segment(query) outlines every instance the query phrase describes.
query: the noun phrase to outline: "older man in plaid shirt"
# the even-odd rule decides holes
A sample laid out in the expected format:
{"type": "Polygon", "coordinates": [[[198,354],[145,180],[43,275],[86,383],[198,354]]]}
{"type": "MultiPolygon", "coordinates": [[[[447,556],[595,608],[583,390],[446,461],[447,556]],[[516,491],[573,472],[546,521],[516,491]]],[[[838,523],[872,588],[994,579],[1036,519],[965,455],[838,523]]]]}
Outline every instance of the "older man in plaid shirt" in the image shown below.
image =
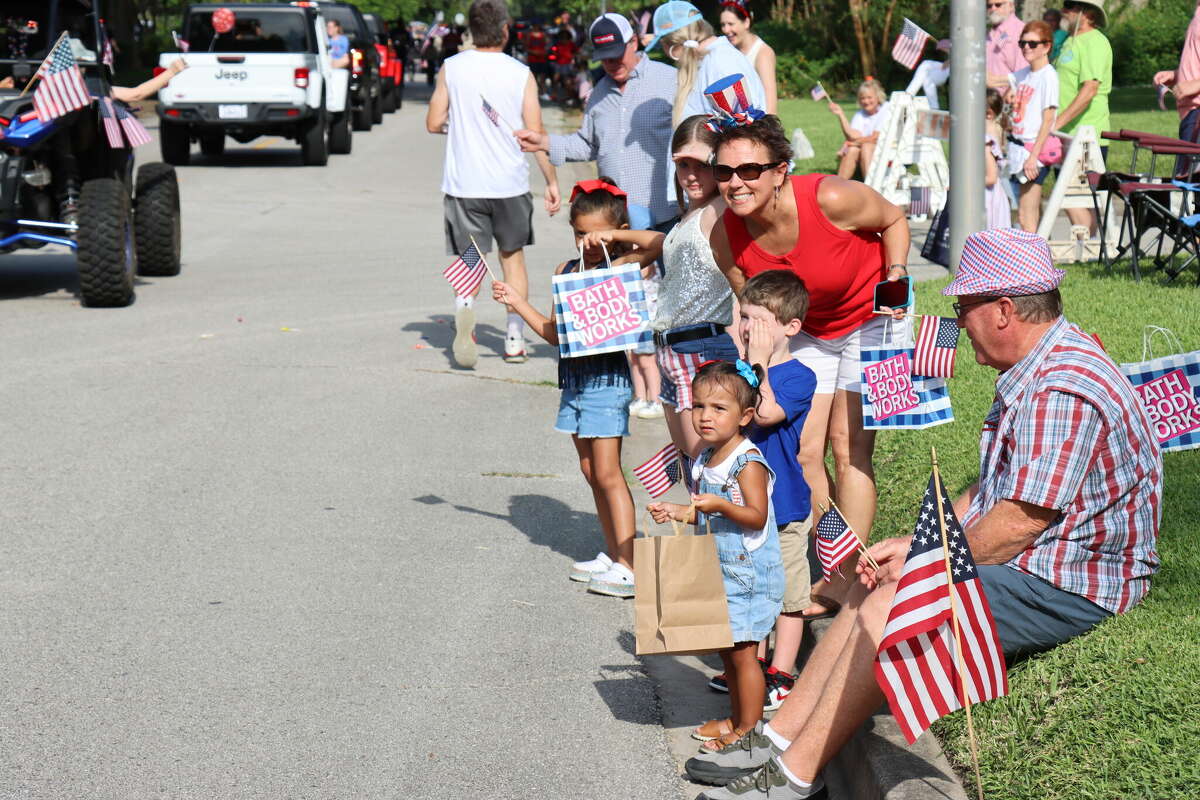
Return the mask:
{"type": "MultiPolygon", "coordinates": [[[[1001,644],[1007,656],[1049,649],[1136,605],[1146,594],[1159,564],[1155,546],[1161,514],[1162,462],[1158,442],[1133,387],[1095,340],[1064,319],[1058,285],[1064,273],[1054,267],[1046,241],[1034,234],[1012,229],[992,229],[968,237],[956,279],[943,292],[959,296],[954,309],[972,344],[978,362],[999,370],[995,401],[983,424],[979,481],[955,503],[985,588],[1001,644]]],[[[877,572],[859,562],[864,586],[857,587],[812,654],[785,703],[771,722],[721,751],[692,758],[686,769],[695,778],[728,786],[701,794],[704,799],[755,798],[772,800],[826,797],[819,771],[884,700],[874,678],[873,661],[909,547],[910,536],[878,542],[867,551],[881,566],[877,572]]]]}

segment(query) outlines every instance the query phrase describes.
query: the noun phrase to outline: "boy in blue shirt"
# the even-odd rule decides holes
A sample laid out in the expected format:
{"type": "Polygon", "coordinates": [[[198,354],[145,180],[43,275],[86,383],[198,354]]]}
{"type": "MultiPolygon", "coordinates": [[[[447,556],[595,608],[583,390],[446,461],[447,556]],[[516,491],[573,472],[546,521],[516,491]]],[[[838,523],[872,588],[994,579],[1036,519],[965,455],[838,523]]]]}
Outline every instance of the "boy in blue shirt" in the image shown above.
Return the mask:
{"type": "Polygon", "coordinates": [[[801,432],[816,388],[815,372],[792,357],[788,339],[800,331],[810,302],[803,280],[788,270],[771,270],[756,275],[745,284],[739,297],[740,307],[739,331],[749,362],[764,367],[760,396],[749,438],[757,445],[776,476],[772,498],[787,582],[782,612],[777,621],[775,649],[767,675],[767,710],[778,709],[794,684],[795,663],[804,630],[804,617],[799,613],[810,605],[811,580],[808,555],[812,525],[810,491],[797,457],[801,432]]]}

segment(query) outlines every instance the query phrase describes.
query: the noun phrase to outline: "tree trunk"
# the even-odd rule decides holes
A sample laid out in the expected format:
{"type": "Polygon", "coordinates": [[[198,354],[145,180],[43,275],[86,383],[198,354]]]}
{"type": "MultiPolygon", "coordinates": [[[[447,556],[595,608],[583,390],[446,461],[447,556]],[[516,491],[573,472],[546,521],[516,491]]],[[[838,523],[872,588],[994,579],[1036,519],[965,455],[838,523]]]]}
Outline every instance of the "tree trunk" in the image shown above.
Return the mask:
{"type": "Polygon", "coordinates": [[[875,70],[874,43],[867,29],[866,18],[866,0],[849,0],[850,14],[859,51],[860,59],[864,76],[874,74],[875,70]]]}
{"type": "Polygon", "coordinates": [[[891,39],[891,28],[895,8],[897,4],[897,0],[890,0],[885,16],[881,35],[879,48],[880,52],[890,51],[891,39]]]}

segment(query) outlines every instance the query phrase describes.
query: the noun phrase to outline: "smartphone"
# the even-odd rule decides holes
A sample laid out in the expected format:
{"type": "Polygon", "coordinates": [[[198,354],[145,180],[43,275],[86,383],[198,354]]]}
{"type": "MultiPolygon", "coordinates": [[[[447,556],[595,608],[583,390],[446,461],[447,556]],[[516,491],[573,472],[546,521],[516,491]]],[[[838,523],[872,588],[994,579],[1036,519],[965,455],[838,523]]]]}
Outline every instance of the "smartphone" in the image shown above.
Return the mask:
{"type": "Polygon", "coordinates": [[[891,308],[907,308],[913,304],[912,280],[910,276],[905,276],[895,281],[882,281],[876,284],[874,294],[874,307],[876,311],[884,307],[891,308]]]}

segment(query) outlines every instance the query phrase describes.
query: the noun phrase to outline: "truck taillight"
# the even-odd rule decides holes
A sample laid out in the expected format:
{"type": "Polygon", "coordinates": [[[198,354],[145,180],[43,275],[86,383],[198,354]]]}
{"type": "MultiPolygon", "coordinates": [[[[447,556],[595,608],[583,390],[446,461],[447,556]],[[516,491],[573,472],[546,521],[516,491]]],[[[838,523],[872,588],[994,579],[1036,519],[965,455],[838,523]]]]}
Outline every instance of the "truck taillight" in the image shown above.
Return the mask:
{"type": "Polygon", "coordinates": [[[305,68],[295,68],[294,73],[294,83],[295,87],[303,89],[309,87],[309,69],[305,68]]]}
{"type": "Polygon", "coordinates": [[[161,66],[155,66],[153,69],[153,77],[156,77],[167,71],[166,68],[161,66]]]}
{"type": "Polygon", "coordinates": [[[351,52],[351,68],[353,74],[358,75],[362,73],[363,69],[363,55],[361,50],[353,49],[351,52]]]}

